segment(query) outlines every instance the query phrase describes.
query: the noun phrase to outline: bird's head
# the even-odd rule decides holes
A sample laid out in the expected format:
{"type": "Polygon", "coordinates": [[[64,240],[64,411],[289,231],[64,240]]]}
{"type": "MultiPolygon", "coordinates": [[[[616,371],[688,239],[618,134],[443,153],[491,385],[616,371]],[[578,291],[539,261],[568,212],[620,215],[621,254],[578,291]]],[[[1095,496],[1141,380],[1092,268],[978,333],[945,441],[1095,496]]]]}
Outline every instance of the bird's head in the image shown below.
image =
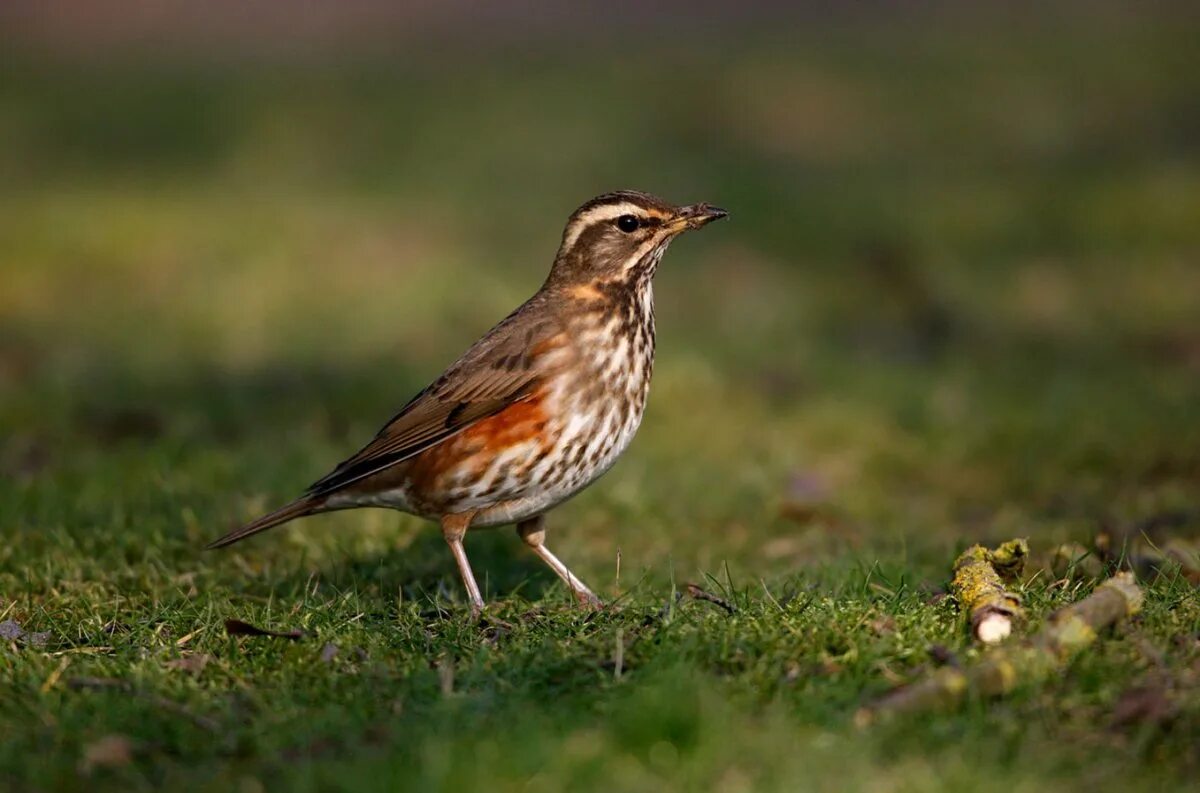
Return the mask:
{"type": "Polygon", "coordinates": [[[571,215],[564,230],[562,242],[550,276],[551,282],[567,285],[606,281],[628,281],[650,278],[669,242],[684,231],[699,228],[728,214],[725,210],[703,203],[686,206],[676,206],[652,195],[635,191],[619,191],[598,196],[584,204],[571,215]]]}

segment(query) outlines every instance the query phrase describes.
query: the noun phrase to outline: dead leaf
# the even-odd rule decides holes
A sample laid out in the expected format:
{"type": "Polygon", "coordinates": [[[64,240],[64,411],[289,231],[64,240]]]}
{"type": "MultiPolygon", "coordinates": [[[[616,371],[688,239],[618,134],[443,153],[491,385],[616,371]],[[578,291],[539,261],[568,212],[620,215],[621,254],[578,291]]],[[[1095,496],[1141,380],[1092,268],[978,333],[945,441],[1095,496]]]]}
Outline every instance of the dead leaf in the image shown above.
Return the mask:
{"type": "MultiPolygon", "coordinates": [[[[0,448],[0,470],[18,482],[25,484],[32,482],[42,471],[49,467],[52,461],[52,455],[49,444],[45,439],[31,435],[21,435],[13,438],[0,448]]],[[[4,367],[0,361],[0,371],[4,367]]]]}
{"type": "Polygon", "coordinates": [[[896,629],[896,622],[894,618],[888,615],[884,615],[875,618],[869,621],[868,625],[873,633],[878,636],[885,636],[895,633],[896,629]]]}
{"type": "Polygon", "coordinates": [[[839,521],[830,513],[828,501],[833,491],[825,477],[817,473],[800,471],[793,474],[788,483],[780,512],[784,518],[802,524],[822,522],[835,527],[839,521]]]}
{"type": "Polygon", "coordinates": [[[789,479],[786,496],[789,501],[816,502],[824,501],[830,496],[832,489],[826,478],[820,474],[813,472],[797,471],[789,479]]]}
{"type": "Polygon", "coordinates": [[[211,732],[216,732],[220,731],[220,725],[216,720],[194,713],[182,704],[161,696],[145,693],[135,693],[139,698],[167,712],[186,718],[199,727],[211,732]]]}
{"type": "Polygon", "coordinates": [[[321,662],[326,663],[332,663],[339,653],[339,647],[333,643],[326,643],[322,649],[320,655],[321,662]]]}
{"type": "Polygon", "coordinates": [[[283,749],[281,755],[288,764],[294,765],[304,761],[309,761],[338,751],[344,745],[341,737],[319,737],[305,743],[283,749]]]}
{"type": "Polygon", "coordinates": [[[131,687],[128,682],[120,679],[112,678],[88,677],[79,677],[69,678],[66,682],[67,687],[74,690],[101,689],[110,689],[127,690],[131,687]]]}
{"type": "Polygon", "coordinates": [[[84,774],[89,774],[97,768],[113,768],[127,766],[133,760],[133,745],[128,737],[118,734],[111,734],[102,737],[84,747],[80,764],[80,771],[84,774]]]}
{"type": "Polygon", "coordinates": [[[940,644],[935,644],[930,646],[928,651],[931,658],[938,666],[946,666],[959,667],[960,663],[955,653],[944,645],[940,644]]]}
{"type": "Polygon", "coordinates": [[[167,428],[163,416],[147,408],[131,407],[126,406],[115,408],[94,408],[84,411],[79,417],[79,422],[84,430],[99,442],[109,445],[127,441],[143,441],[152,440],[162,436],[167,428]]]}
{"type": "Polygon", "coordinates": [[[759,550],[763,557],[769,560],[776,560],[798,556],[803,553],[805,546],[804,540],[797,536],[788,535],[775,537],[767,541],[760,546],[759,550]]]}
{"type": "Polygon", "coordinates": [[[66,680],[67,687],[73,690],[85,690],[118,691],[173,714],[186,718],[199,727],[211,732],[220,731],[220,723],[210,718],[196,714],[183,705],[167,698],[135,689],[128,681],[112,678],[84,677],[77,677],[66,680]]]}
{"type": "Polygon", "coordinates": [[[841,673],[843,669],[842,665],[831,657],[824,653],[822,653],[813,671],[816,674],[824,676],[835,676],[841,673]]]}
{"type": "Polygon", "coordinates": [[[1159,725],[1164,724],[1174,718],[1178,710],[1178,704],[1172,700],[1168,686],[1160,679],[1152,679],[1138,685],[1132,686],[1123,692],[1114,706],[1110,724],[1115,728],[1137,725],[1159,725]]]}
{"type": "Polygon", "coordinates": [[[226,619],[224,623],[226,633],[231,636],[258,636],[280,638],[292,640],[298,640],[304,636],[304,632],[298,629],[282,632],[267,630],[236,619],[226,619]]]}
{"type": "Polygon", "coordinates": [[[1142,659],[1152,666],[1162,668],[1166,666],[1166,654],[1144,635],[1138,635],[1132,641],[1133,646],[1135,647],[1142,659]]]}
{"type": "Polygon", "coordinates": [[[794,501],[785,501],[780,508],[780,516],[785,519],[801,525],[818,524],[828,529],[838,529],[842,527],[840,518],[835,514],[824,504],[812,504],[794,501]]]}
{"type": "Polygon", "coordinates": [[[907,678],[894,671],[885,661],[879,660],[872,667],[877,670],[884,679],[894,686],[898,686],[907,682],[907,678]]]}
{"type": "Polygon", "coordinates": [[[166,663],[166,667],[172,670],[185,672],[197,676],[201,674],[211,660],[211,656],[206,654],[192,653],[170,660],[166,663]]]}

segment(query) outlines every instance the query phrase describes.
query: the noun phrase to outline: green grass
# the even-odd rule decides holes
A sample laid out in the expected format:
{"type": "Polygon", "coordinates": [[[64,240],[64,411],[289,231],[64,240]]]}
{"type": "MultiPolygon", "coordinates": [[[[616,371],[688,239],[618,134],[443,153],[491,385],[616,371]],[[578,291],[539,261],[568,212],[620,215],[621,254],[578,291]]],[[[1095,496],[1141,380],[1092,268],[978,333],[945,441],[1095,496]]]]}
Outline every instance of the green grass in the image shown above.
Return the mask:
{"type": "MultiPolygon", "coordinates": [[[[1196,539],[1200,530],[1200,79],[1195,20],[1178,9],[1151,15],[1076,14],[1031,21],[950,16],[907,25],[829,19],[788,35],[738,28],[720,41],[697,30],[650,50],[609,42],[572,54],[554,48],[257,68],[133,62],[82,67],[19,59],[0,86],[0,616],[26,632],[0,647],[0,783],[14,790],[107,789],[492,790],[1006,790],[1182,788],[1200,771],[1200,598],[1181,577],[1147,579],[1145,613],[1092,647],[1047,685],[860,730],[852,718],[862,703],[931,669],[935,644],[967,663],[975,656],[951,603],[934,597],[963,546],[1027,535],[1038,555],[1062,541],[1196,539]],[[657,281],[660,351],[648,415],[633,448],[601,483],[551,514],[548,544],[614,606],[588,617],[507,529],[470,535],[466,547],[493,607],[485,627],[470,624],[450,558],[436,530],[408,516],[366,510],[311,519],[216,554],[199,549],[231,525],[290,497],[367,439],[401,403],[540,283],[569,210],[593,193],[628,186],[729,207],[732,218],[674,246],[657,281]],[[129,739],[132,758],[88,765],[88,749],[112,734],[129,739]],[[227,618],[305,635],[298,640],[226,636],[227,618]],[[736,613],[674,594],[692,581],[736,604],[736,613]],[[1142,689],[1170,712],[1117,718],[1142,689]],[[788,508],[798,489],[811,494],[810,509],[788,508]]],[[[1041,574],[1024,588],[1032,625],[1090,589],[1041,574]]]]}

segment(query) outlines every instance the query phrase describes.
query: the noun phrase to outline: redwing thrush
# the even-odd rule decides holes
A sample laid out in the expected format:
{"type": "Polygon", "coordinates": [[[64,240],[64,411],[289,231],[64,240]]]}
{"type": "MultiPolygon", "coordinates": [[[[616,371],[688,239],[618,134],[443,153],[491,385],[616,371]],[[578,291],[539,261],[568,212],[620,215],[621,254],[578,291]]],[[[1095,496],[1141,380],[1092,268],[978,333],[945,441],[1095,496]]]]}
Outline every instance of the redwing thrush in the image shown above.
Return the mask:
{"type": "Polygon", "coordinates": [[[678,207],[645,193],[626,191],[602,195],[584,204],[570,216],[550,274],[538,292],[493,328],[397,414],[369,444],[310,487],[301,498],[223,536],[208,547],[221,547],[296,518],[334,510],[372,506],[393,508],[439,521],[476,614],[484,604],[463,548],[466,529],[514,523],[520,536],[563,580],[582,604],[598,606],[598,598],[544,545],[543,513],[575,494],[606,472],[632,439],[642,417],[651,378],[655,345],[652,279],[667,246],[678,234],[726,216],[726,211],[704,204],[678,207]]]}

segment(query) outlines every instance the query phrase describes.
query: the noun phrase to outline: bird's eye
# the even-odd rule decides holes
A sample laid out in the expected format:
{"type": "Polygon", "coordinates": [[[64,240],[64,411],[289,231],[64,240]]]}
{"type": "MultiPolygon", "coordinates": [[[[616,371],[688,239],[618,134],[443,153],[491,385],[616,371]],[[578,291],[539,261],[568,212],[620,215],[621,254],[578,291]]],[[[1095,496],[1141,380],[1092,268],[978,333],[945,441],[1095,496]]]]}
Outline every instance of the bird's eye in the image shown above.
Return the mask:
{"type": "Polygon", "coordinates": [[[632,215],[623,215],[617,218],[616,224],[619,230],[625,233],[631,233],[638,229],[640,224],[637,218],[632,215]]]}

